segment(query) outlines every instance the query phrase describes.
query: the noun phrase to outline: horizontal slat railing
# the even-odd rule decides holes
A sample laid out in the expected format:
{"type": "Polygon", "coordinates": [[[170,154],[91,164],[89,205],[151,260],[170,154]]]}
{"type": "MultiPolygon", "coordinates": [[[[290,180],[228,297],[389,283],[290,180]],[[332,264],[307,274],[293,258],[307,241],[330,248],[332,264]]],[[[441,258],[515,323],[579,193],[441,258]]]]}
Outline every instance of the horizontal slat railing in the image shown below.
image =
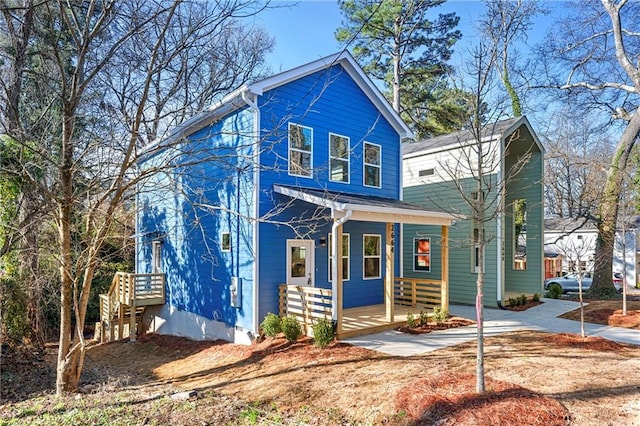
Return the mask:
{"type": "Polygon", "coordinates": [[[441,306],[448,309],[445,296],[446,285],[443,281],[422,279],[406,278],[397,277],[394,281],[394,296],[395,304],[403,306],[420,307],[428,307],[441,306]]]}
{"type": "Polygon", "coordinates": [[[314,287],[290,285],[283,284],[279,286],[279,310],[281,316],[294,316],[303,325],[305,334],[311,336],[313,323],[319,319],[332,319],[332,291],[329,289],[323,289],[314,287]]]}
{"type": "Polygon", "coordinates": [[[157,304],[163,304],[165,299],[164,274],[137,274],[118,272],[114,278],[115,284],[115,299],[120,302],[128,306],[141,306],[157,304]]]}
{"type": "MultiPolygon", "coordinates": [[[[165,279],[163,273],[151,274],[137,274],[121,272],[117,272],[107,293],[99,295],[100,301],[100,316],[102,327],[108,327],[110,331],[110,340],[114,339],[114,328],[117,322],[118,338],[122,338],[123,322],[125,317],[129,316],[129,330],[135,330],[135,321],[142,313],[145,306],[154,305],[160,305],[165,303],[165,279]]],[[[105,336],[102,332],[102,339],[104,342],[105,336]]]]}

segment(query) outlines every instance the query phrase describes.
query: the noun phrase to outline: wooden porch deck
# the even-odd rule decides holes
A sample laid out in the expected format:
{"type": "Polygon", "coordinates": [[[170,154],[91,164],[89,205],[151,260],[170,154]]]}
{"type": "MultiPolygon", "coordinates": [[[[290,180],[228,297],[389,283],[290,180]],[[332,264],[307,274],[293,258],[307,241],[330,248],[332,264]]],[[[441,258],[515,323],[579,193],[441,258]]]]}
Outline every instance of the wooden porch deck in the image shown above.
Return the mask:
{"type": "Polygon", "coordinates": [[[401,305],[394,305],[394,321],[391,323],[387,322],[386,317],[385,304],[380,304],[355,308],[343,309],[342,326],[342,330],[337,336],[338,339],[342,339],[377,333],[406,325],[407,321],[407,313],[411,311],[417,318],[420,309],[401,305]]]}

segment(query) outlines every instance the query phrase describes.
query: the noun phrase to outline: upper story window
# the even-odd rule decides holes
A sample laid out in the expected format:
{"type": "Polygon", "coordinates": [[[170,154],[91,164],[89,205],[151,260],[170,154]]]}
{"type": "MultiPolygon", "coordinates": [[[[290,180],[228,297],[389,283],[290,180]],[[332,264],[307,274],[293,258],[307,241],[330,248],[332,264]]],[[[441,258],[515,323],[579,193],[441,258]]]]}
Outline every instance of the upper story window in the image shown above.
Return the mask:
{"type": "Polygon", "coordinates": [[[341,136],[336,134],[330,133],[329,136],[330,164],[329,177],[330,181],[349,183],[349,156],[350,148],[349,146],[350,142],[348,137],[341,136]]]}
{"type": "Polygon", "coordinates": [[[381,146],[373,143],[365,142],[364,145],[364,185],[367,186],[379,188],[381,187],[381,146]]]}
{"type": "Polygon", "coordinates": [[[289,133],[288,137],[289,143],[289,159],[288,164],[289,174],[299,176],[308,177],[312,177],[312,160],[313,138],[313,132],[312,128],[300,125],[289,123],[289,133]]]}

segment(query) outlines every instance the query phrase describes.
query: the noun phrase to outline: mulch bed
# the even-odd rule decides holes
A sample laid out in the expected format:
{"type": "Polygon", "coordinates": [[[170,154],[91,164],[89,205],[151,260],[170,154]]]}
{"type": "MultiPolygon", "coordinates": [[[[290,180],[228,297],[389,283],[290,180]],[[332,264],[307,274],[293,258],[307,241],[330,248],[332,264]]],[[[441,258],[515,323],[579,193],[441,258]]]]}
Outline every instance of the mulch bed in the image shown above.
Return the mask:
{"type": "Polygon", "coordinates": [[[587,336],[583,338],[580,334],[561,333],[559,334],[550,334],[544,339],[546,343],[550,343],[555,345],[567,347],[572,347],[589,350],[602,351],[621,351],[626,350],[629,346],[627,345],[596,336],[587,336]]]}
{"type": "Polygon", "coordinates": [[[560,402],[519,386],[485,377],[485,392],[480,394],[476,393],[476,377],[471,374],[453,374],[443,373],[434,377],[417,379],[399,391],[395,399],[397,409],[415,421],[416,425],[497,425],[563,426],[570,423],[570,413],[560,402]]]}
{"type": "Polygon", "coordinates": [[[403,326],[396,328],[396,330],[404,333],[411,334],[422,334],[429,333],[435,331],[461,327],[467,326],[475,324],[475,321],[459,317],[451,317],[445,322],[430,322],[425,325],[419,325],[412,328],[407,326],[403,326]]]}

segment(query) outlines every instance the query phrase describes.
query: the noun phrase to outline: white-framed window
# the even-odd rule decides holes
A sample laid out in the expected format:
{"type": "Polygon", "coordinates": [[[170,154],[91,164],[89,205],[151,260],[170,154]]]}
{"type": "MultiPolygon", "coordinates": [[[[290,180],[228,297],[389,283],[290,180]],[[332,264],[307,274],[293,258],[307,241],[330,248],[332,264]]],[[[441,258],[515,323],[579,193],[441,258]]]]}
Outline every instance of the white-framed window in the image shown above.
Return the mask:
{"type": "Polygon", "coordinates": [[[414,238],[414,250],[413,254],[414,258],[414,271],[430,272],[430,261],[431,257],[430,244],[430,238],[414,238]]]}
{"type": "Polygon", "coordinates": [[[333,133],[329,133],[329,150],[330,154],[329,175],[329,181],[349,183],[349,171],[350,139],[347,137],[339,135],[333,133]]]}
{"type": "MultiPolygon", "coordinates": [[[[343,281],[348,281],[350,278],[350,235],[347,233],[342,233],[342,277],[343,281]]],[[[328,237],[329,244],[328,271],[328,281],[332,283],[332,262],[333,258],[332,253],[332,234],[330,233],[328,237]]]]}
{"type": "Polygon", "coordinates": [[[163,242],[160,240],[152,240],[152,273],[162,273],[162,248],[163,242]]]}
{"type": "Polygon", "coordinates": [[[311,177],[313,164],[312,152],[313,148],[313,129],[308,127],[292,123],[289,123],[288,136],[289,154],[288,165],[288,171],[290,175],[306,177],[311,177]]]}
{"type": "Polygon", "coordinates": [[[381,234],[363,234],[363,278],[368,279],[381,278],[381,234]]]}
{"type": "Polygon", "coordinates": [[[230,252],[231,250],[231,236],[230,232],[222,232],[221,235],[221,251],[224,252],[230,252]]]}
{"type": "Polygon", "coordinates": [[[381,186],[381,146],[379,145],[368,142],[364,142],[364,186],[380,188],[381,186]]]}

